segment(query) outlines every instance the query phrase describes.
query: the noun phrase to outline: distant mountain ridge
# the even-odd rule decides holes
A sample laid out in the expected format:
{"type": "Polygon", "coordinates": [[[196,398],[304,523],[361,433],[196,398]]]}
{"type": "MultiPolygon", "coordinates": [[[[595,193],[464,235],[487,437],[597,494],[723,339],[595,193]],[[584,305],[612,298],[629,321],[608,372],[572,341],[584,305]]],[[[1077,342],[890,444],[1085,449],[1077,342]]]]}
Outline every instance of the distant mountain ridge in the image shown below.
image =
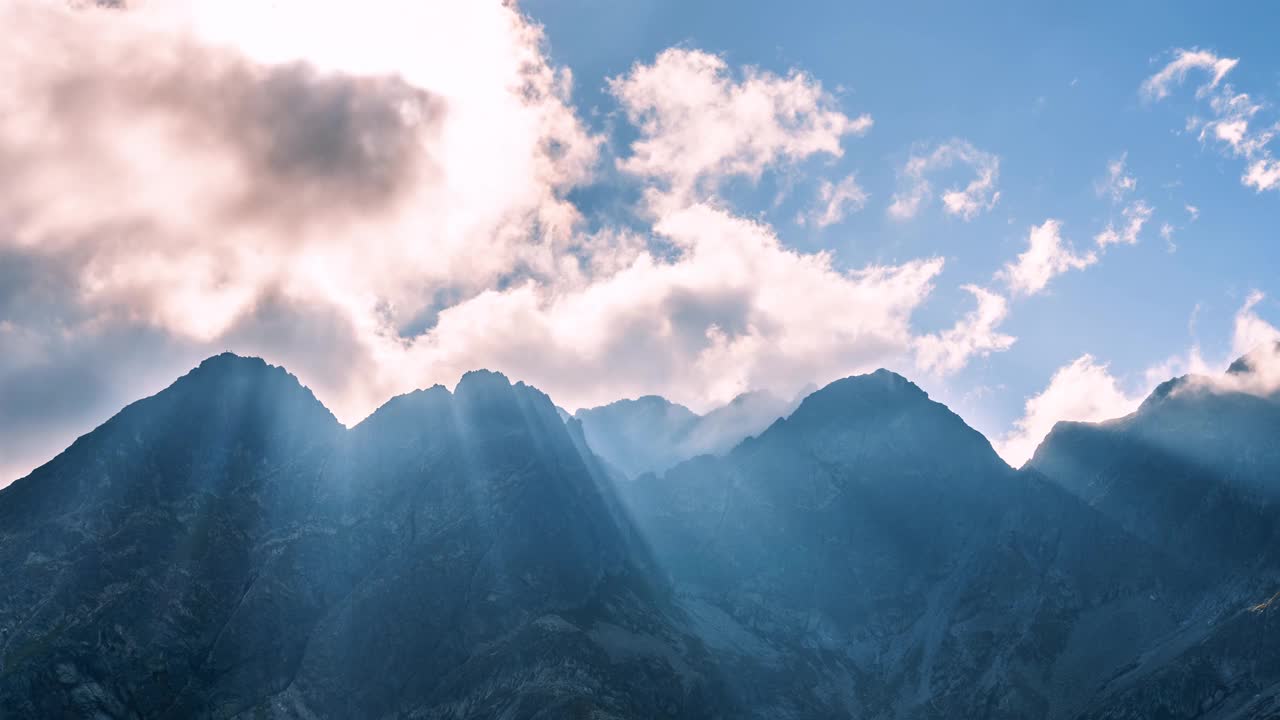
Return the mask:
{"type": "Polygon", "coordinates": [[[739,395],[727,404],[700,415],[679,404],[658,396],[650,395],[577,411],[573,417],[580,421],[592,449],[607,463],[616,468],[626,477],[634,477],[649,472],[661,473],[680,462],[702,454],[723,454],[746,438],[759,433],[776,420],[789,414],[802,398],[786,401],[766,391],[755,391],[739,395]]]}
{"type": "MultiPolygon", "coordinates": [[[[654,397],[566,416],[539,390],[485,370],[466,374],[452,392],[439,386],[393,398],[354,428],[344,429],[295,377],[256,358],[213,357],[163,391],[130,406],[0,495],[0,718],[467,718],[1253,718],[1280,714],[1278,621],[1280,497],[1280,402],[1209,381],[1181,380],[1162,385],[1132,416],[1101,424],[1061,423],[1020,471],[1005,465],[984,437],[906,378],[885,370],[832,382],[780,413],[774,399],[700,416],[654,397]]],[[[1256,373],[1253,361],[1232,373],[1256,373]]]]}

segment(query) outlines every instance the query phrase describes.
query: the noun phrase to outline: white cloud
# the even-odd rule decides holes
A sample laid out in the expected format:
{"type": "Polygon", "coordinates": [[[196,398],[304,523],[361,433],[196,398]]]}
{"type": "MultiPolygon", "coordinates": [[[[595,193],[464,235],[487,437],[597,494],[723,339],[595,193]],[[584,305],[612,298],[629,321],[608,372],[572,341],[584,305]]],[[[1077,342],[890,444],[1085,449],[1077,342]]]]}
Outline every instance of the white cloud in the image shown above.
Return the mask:
{"type": "Polygon", "coordinates": [[[1161,224],[1159,231],[1161,238],[1165,240],[1167,248],[1169,252],[1176,252],[1177,247],[1173,240],[1176,228],[1168,222],[1165,222],[1161,224]]]}
{"type": "Polygon", "coordinates": [[[966,140],[954,139],[939,145],[931,152],[911,155],[900,172],[900,190],[893,195],[888,211],[891,217],[902,220],[913,218],[933,196],[933,187],[930,176],[959,164],[973,169],[974,176],[965,187],[954,186],[943,193],[942,198],[945,211],[967,221],[994,207],[1000,196],[996,186],[999,173],[999,158],[992,154],[979,150],[966,140]]]}
{"type": "MultiPolygon", "coordinates": [[[[1123,208],[1122,213],[1126,221],[1121,228],[1117,229],[1114,223],[1108,223],[1107,227],[1094,237],[1098,246],[1103,248],[1115,244],[1136,244],[1140,232],[1153,213],[1152,209],[1144,200],[1136,200],[1123,208]]],[[[1121,203],[1136,189],[1137,180],[1128,173],[1126,167],[1127,153],[1122,153],[1120,157],[1108,163],[1106,176],[1095,185],[1098,195],[1110,198],[1113,203],[1121,203]]]]}
{"type": "Polygon", "coordinates": [[[1211,363],[1202,357],[1199,346],[1193,346],[1185,358],[1174,358],[1160,365],[1148,378],[1157,381],[1175,375],[1193,373],[1185,387],[1207,390],[1214,392],[1238,392],[1264,396],[1280,393],[1280,330],[1259,315],[1256,308],[1265,298],[1264,294],[1257,290],[1251,291],[1233,319],[1231,348],[1227,355],[1211,363]],[[1225,372],[1238,360],[1243,360],[1244,367],[1237,366],[1233,372],[1225,372]]]}
{"type": "MultiPolygon", "coordinates": [[[[815,81],[799,72],[782,77],[749,68],[734,74],[715,55],[674,50],[610,84],[641,133],[622,166],[665,200],[644,205],[651,228],[585,230],[568,192],[591,181],[601,140],[586,130],[569,103],[569,75],[547,62],[540,30],[509,5],[320,4],[212,2],[108,12],[23,1],[0,11],[15,40],[0,47],[0,213],[0,324],[0,451],[9,467],[31,466],[135,397],[154,391],[205,356],[228,348],[289,366],[344,422],[355,422],[396,392],[453,381],[464,371],[485,366],[533,383],[572,408],[655,391],[700,408],[728,400],[744,390],[771,388],[786,394],[810,383],[911,361],[918,351],[912,313],[929,297],[944,261],[929,257],[847,270],[828,252],[804,253],[785,247],[771,228],[675,191],[710,190],[731,174],[751,177],[819,153],[839,155],[842,136],[866,132],[870,118],[844,116],[815,81]],[[32,433],[12,432],[37,402],[71,379],[85,386],[77,407],[52,408],[32,433]],[[12,459],[34,437],[40,449],[12,459]]],[[[991,317],[997,301],[979,294],[979,308],[945,338],[969,348],[946,356],[946,366],[1002,348],[991,317]]],[[[823,192],[822,223],[864,202],[851,175],[823,192]]]]}
{"type": "Polygon", "coordinates": [[[1086,354],[1056,371],[1045,389],[1025,402],[1023,416],[1014,423],[1014,428],[994,445],[1005,461],[1016,466],[1025,462],[1056,423],[1060,421],[1096,422],[1124,416],[1134,411],[1157,385],[1174,377],[1187,376],[1187,382],[1180,387],[1220,392],[1241,392],[1259,395],[1269,395],[1280,392],[1280,330],[1259,316],[1256,309],[1265,296],[1254,290],[1234,316],[1231,350],[1226,357],[1216,361],[1206,361],[1198,344],[1192,346],[1185,356],[1171,357],[1146,369],[1137,392],[1127,392],[1105,364],[1086,354]],[[1249,364],[1247,371],[1226,373],[1227,366],[1243,355],[1249,364]]]}
{"type": "Polygon", "coordinates": [[[1050,219],[1030,229],[1028,239],[1028,249],[1003,268],[1000,274],[1013,292],[1024,295],[1031,295],[1042,291],[1054,276],[1075,269],[1082,269],[1097,262],[1099,256],[1094,252],[1078,253],[1061,237],[1061,224],[1058,220],[1050,219]]]}
{"type": "Polygon", "coordinates": [[[440,286],[473,293],[520,268],[535,275],[557,273],[557,256],[571,244],[578,213],[564,194],[588,178],[598,145],[567,106],[568,76],[545,63],[539,30],[507,6],[405,7],[396,2],[317,8],[296,2],[259,8],[243,3],[144,6],[136,11],[76,10],[57,4],[18,2],[0,11],[14,39],[0,48],[0,176],[8,190],[0,200],[0,220],[14,229],[0,237],[0,246],[76,264],[79,299],[106,314],[122,314],[204,342],[219,337],[270,295],[337,306],[371,332],[405,323],[440,286]],[[280,63],[261,62],[263,26],[288,7],[300,13],[273,50],[280,63]],[[329,29],[350,26],[378,37],[363,55],[330,43],[329,29]],[[384,52],[406,62],[395,66],[381,64],[384,52]],[[295,47],[309,62],[294,60],[295,47]]]}
{"type": "Polygon", "coordinates": [[[1255,161],[1250,164],[1243,179],[1243,183],[1259,191],[1267,190],[1280,187],[1280,162],[1273,158],[1267,157],[1255,161]]]}
{"type": "Polygon", "coordinates": [[[1265,148],[1274,135],[1274,128],[1251,129],[1250,124],[1258,113],[1263,109],[1262,105],[1253,101],[1247,93],[1235,93],[1229,85],[1209,99],[1209,103],[1216,119],[1211,121],[1204,121],[1200,128],[1199,138],[1202,142],[1211,137],[1226,144],[1235,156],[1247,158],[1265,154],[1265,148]]]}
{"type": "Polygon", "coordinates": [[[1203,70],[1209,73],[1210,77],[1209,81],[1198,89],[1197,94],[1202,95],[1216,88],[1223,79],[1238,63],[1238,59],[1220,57],[1211,51],[1178,49],[1172,61],[1155,74],[1149,77],[1142,83],[1141,92],[1149,99],[1159,100],[1168,96],[1173,86],[1182,84],[1190,70],[1203,70]]]}
{"type": "MultiPolygon", "coordinates": [[[[1102,253],[1113,244],[1136,244],[1143,228],[1153,215],[1153,210],[1144,200],[1135,200],[1121,210],[1125,220],[1121,228],[1111,223],[1093,237],[1099,251],[1078,252],[1061,236],[1061,222],[1051,219],[1031,228],[1028,240],[1028,249],[1003,267],[998,274],[1015,294],[1032,295],[1042,291],[1053,277],[1068,271],[1083,269],[1098,262],[1102,253]]],[[[1094,186],[1100,196],[1110,197],[1116,203],[1122,202],[1136,188],[1137,182],[1126,170],[1127,152],[1108,163],[1106,176],[1094,186]]],[[[1166,223],[1160,233],[1172,248],[1173,228],[1166,223]]]]}
{"type": "Polygon", "coordinates": [[[1044,390],[1025,401],[1023,416],[1014,423],[1014,429],[995,443],[995,447],[1004,460],[1017,468],[1030,459],[1036,448],[1058,421],[1096,422],[1123,416],[1136,409],[1147,393],[1127,394],[1111,374],[1107,364],[1098,362],[1092,355],[1085,354],[1055,372],[1044,390]]]}
{"type": "Polygon", "coordinates": [[[1238,59],[1220,57],[1208,51],[1198,50],[1178,50],[1173,61],[1142,84],[1141,92],[1150,99],[1159,100],[1169,96],[1172,86],[1181,83],[1191,69],[1203,69],[1211,74],[1211,80],[1197,89],[1196,98],[1208,101],[1213,119],[1204,119],[1195,116],[1189,117],[1186,126],[1189,131],[1198,129],[1200,142],[1211,140],[1221,143],[1225,154],[1246,160],[1246,168],[1241,177],[1241,183],[1259,192],[1280,188],[1280,163],[1274,157],[1269,146],[1277,131],[1277,124],[1258,126],[1255,119],[1265,107],[1245,93],[1238,93],[1229,83],[1221,82],[1238,63],[1238,59]]]}
{"type": "Polygon", "coordinates": [[[937,258],[840,273],[826,253],[804,254],[785,248],[769,227],[702,203],[662,216],[654,230],[678,250],[673,258],[644,252],[616,274],[570,292],[552,292],[531,282],[505,291],[491,291],[443,311],[437,327],[412,349],[406,362],[415,378],[426,372],[451,376],[482,364],[511,374],[541,387],[567,407],[593,405],[626,396],[658,392],[697,407],[725,402],[747,389],[768,388],[790,395],[805,385],[880,366],[908,356],[914,341],[910,326],[911,313],[928,295],[943,262],[937,258]]]}
{"type": "Polygon", "coordinates": [[[916,365],[924,370],[942,375],[961,370],[973,356],[985,357],[991,353],[1007,350],[1015,341],[1015,337],[996,331],[1008,314],[1007,300],[1002,296],[975,285],[966,285],[961,288],[972,294],[977,302],[977,307],[968,313],[951,328],[940,333],[921,336],[916,340],[916,365]]]}
{"type": "Polygon", "coordinates": [[[1122,212],[1125,222],[1119,229],[1112,223],[1094,237],[1098,247],[1105,248],[1110,245],[1119,244],[1137,244],[1140,232],[1153,213],[1153,209],[1143,201],[1139,200],[1125,207],[1122,212]]]}
{"type": "Polygon", "coordinates": [[[1256,307],[1266,298],[1262,292],[1254,290],[1247,297],[1234,319],[1232,342],[1232,351],[1235,356],[1240,356],[1262,347],[1280,342],[1280,331],[1257,314],[1256,307]]]}
{"type": "Polygon", "coordinates": [[[835,184],[828,180],[821,181],[818,190],[818,202],[808,216],[807,221],[821,228],[843,221],[849,211],[856,212],[864,208],[868,198],[867,192],[857,183],[856,176],[852,174],[835,184]]]}
{"type": "Polygon", "coordinates": [[[1126,167],[1127,153],[1123,153],[1119,158],[1108,163],[1107,170],[1107,176],[1101,181],[1096,186],[1099,195],[1108,196],[1116,203],[1121,202],[1125,196],[1135,190],[1137,185],[1137,180],[1127,173],[1126,167]]]}
{"type": "Polygon", "coordinates": [[[1195,222],[1198,218],[1200,214],[1200,211],[1198,207],[1193,205],[1188,204],[1184,206],[1189,216],[1191,222],[1195,222]]]}
{"type": "Polygon", "coordinates": [[[758,179],[767,168],[783,162],[797,162],[815,154],[842,155],[842,136],[866,134],[873,124],[870,115],[846,116],[817,80],[796,70],[783,77],[751,66],[744,67],[738,81],[722,57],[698,50],[674,48],[661,52],[652,64],[635,64],[627,74],[610,79],[608,86],[640,133],[626,156],[617,163],[626,172],[663,183],[666,191],[680,198],[693,198],[698,193],[714,192],[719,183],[732,175],[758,179]]]}

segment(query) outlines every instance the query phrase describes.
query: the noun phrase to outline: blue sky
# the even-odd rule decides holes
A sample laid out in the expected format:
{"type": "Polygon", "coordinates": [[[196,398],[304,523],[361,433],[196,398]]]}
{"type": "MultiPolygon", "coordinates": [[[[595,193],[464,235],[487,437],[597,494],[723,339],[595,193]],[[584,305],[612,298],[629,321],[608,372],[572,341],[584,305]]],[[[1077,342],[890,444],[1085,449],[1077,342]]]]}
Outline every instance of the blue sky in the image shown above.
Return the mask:
{"type": "Polygon", "coordinates": [[[1012,463],[1020,463],[1057,419],[1100,420],[1130,412],[1155,383],[1177,373],[1219,374],[1234,356],[1280,337],[1275,234],[1280,178],[1272,137],[1280,120],[1280,52],[1274,42],[1275,10],[1199,5],[866,4],[538,0],[441,4],[157,0],[122,12],[21,0],[0,9],[14,40],[0,50],[0,227],[0,485],[30,470],[133,400],[160,389],[205,357],[228,349],[287,366],[349,425],[392,396],[486,366],[537,386],[570,409],[653,392],[705,411],[753,388],[787,394],[883,365],[909,376],[983,432],[1012,463]]]}
{"type": "Polygon", "coordinates": [[[739,197],[744,212],[764,214],[787,243],[803,250],[829,248],[848,266],[939,253],[948,259],[945,277],[918,317],[922,326],[945,327],[968,297],[957,288],[965,282],[987,283],[992,273],[1024,248],[1029,225],[1060,218],[1066,236],[1084,245],[1121,210],[1095,191],[1110,162],[1124,155],[1129,173],[1154,212],[1137,245],[1117,248],[1091,268],[1055,277],[1047,292],[1016,302],[1002,329],[1018,338],[1014,348],[973,363],[939,390],[989,436],[998,434],[1022,413],[1025,398],[1042,390],[1053,370],[1091,352],[1135,391],[1145,386],[1144,370],[1199,341],[1208,352],[1230,349],[1233,317],[1252,289],[1269,293],[1258,309],[1264,317],[1280,317],[1273,295],[1280,265],[1280,195],[1242,186],[1243,163],[1183,130],[1187,116],[1206,113],[1194,93],[1201,79],[1193,76],[1162,103],[1144,102],[1138,87],[1183,48],[1201,48],[1242,61],[1230,74],[1231,83],[1269,105],[1264,114],[1273,123],[1280,86],[1280,50],[1265,8],[1181,3],[1086,3],[1047,7],[1023,3],[651,2],[619,3],[531,0],[524,8],[546,27],[552,59],[574,70],[576,100],[596,127],[606,132],[617,109],[603,82],[671,46],[697,48],[780,73],[799,68],[836,91],[844,110],[873,113],[877,124],[866,137],[847,142],[844,158],[811,163],[814,173],[837,175],[854,170],[870,196],[866,209],[822,230],[797,227],[791,219],[815,177],[802,177],[782,207],[772,207],[772,188],[739,197]],[[966,223],[933,207],[904,224],[884,213],[912,145],[961,138],[1000,157],[1000,198],[994,210],[966,223]],[[1174,225],[1174,253],[1158,232],[1164,222],[1174,225]],[[964,387],[987,386],[993,391],[966,401],[964,387]],[[1200,210],[1194,222],[1184,206],[1200,210]]]}

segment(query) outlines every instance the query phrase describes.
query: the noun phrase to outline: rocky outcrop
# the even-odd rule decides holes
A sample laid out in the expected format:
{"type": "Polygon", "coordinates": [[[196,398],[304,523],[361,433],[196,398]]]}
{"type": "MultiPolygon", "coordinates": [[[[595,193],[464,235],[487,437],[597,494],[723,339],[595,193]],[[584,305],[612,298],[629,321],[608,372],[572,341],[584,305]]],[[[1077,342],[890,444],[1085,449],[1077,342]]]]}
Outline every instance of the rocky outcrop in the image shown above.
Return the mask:
{"type": "MultiPolygon", "coordinates": [[[[32,474],[0,492],[0,718],[955,718],[1268,718],[1280,709],[1280,663],[1275,644],[1280,410],[1272,396],[1239,390],[1244,385],[1183,379],[1163,385],[1134,415],[1104,424],[1060,424],[1024,469],[1008,468],[983,437],[905,378],[884,370],[831,383],[733,448],[694,453],[667,470],[627,479],[596,452],[589,418],[565,417],[542,392],[489,371],[467,373],[452,393],[439,386],[394,398],[355,428],[346,429],[292,376],[259,360],[226,355],[210,359],[159,394],[133,404],[32,474]]],[[[676,445],[620,429],[636,462],[648,462],[697,437],[695,417],[676,445]]]]}

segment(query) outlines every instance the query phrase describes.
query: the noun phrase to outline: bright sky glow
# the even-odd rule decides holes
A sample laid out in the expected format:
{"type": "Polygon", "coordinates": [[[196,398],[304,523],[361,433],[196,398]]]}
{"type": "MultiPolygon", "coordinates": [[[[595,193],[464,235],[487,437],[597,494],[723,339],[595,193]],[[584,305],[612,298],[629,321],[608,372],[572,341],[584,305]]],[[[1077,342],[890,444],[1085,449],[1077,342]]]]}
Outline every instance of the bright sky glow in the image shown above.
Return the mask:
{"type": "Polygon", "coordinates": [[[654,392],[703,411],[754,388],[782,394],[885,366],[909,376],[984,432],[1010,463],[1020,464],[1057,419],[1099,420],[1132,411],[1155,383],[1184,372],[1220,373],[1235,356],[1278,337],[1280,174],[1274,139],[1280,124],[1280,53],[1270,31],[1280,17],[1229,18],[1213,7],[1031,8],[1019,3],[914,7],[720,2],[529,0],[518,8],[497,3],[147,1],[122,9],[73,9],[52,0],[17,0],[0,8],[8,39],[0,55],[0,369],[0,485],[32,469],[131,400],[155,391],[204,357],[228,349],[288,366],[346,423],[355,423],[390,396],[487,367],[540,387],[568,409],[654,392]]]}

